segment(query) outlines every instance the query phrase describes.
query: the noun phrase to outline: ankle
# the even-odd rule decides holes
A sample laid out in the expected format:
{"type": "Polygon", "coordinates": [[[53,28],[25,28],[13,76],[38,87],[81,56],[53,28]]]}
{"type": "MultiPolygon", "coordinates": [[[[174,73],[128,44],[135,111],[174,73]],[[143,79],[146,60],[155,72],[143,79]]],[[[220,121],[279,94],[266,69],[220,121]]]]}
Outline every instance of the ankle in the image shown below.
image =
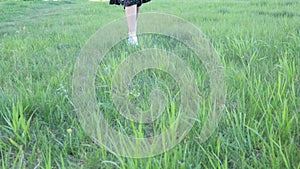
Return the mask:
{"type": "Polygon", "coordinates": [[[136,32],[130,32],[128,33],[129,37],[136,37],[137,36],[136,32]]]}

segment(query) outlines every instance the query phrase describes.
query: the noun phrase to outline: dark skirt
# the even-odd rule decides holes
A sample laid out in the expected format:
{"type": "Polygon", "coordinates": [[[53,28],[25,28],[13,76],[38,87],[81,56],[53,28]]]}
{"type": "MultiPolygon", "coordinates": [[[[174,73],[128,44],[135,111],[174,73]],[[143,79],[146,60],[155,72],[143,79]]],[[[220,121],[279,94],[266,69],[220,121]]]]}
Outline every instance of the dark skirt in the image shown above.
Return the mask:
{"type": "Polygon", "coordinates": [[[122,5],[126,7],[129,6],[135,5],[140,6],[144,3],[151,1],[152,0],[110,0],[109,4],[122,5]]]}

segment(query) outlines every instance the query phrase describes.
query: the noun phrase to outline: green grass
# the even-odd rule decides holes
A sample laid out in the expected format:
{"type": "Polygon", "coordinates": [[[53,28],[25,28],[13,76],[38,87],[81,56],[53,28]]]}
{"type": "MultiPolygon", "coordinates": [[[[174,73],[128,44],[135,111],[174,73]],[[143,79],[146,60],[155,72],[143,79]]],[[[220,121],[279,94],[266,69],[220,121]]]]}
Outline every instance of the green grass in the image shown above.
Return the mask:
{"type": "MultiPolygon", "coordinates": [[[[154,0],[142,7],[142,12],[164,12],[176,15],[192,23],[205,33],[219,54],[226,71],[227,95],[224,114],[218,128],[205,143],[200,143],[199,132],[207,113],[207,106],[209,99],[204,99],[199,117],[191,132],[174,149],[152,158],[137,159],[118,157],[98,146],[85,134],[78,121],[72,102],[72,77],[75,62],[84,44],[98,29],[114,20],[124,16],[122,7],[110,6],[106,3],[98,3],[74,1],[50,2],[35,1],[0,2],[1,13],[0,18],[0,156],[1,160],[0,168],[72,168],[233,168],[300,168],[300,130],[299,126],[300,100],[300,6],[298,1],[260,0],[249,1],[241,0],[212,1],[192,0],[187,1],[171,0],[154,0]]],[[[156,87],[162,88],[169,98],[174,98],[173,107],[167,109],[166,114],[152,125],[142,125],[129,122],[119,114],[112,102],[109,91],[112,74],[120,60],[138,49],[129,49],[127,54],[123,54],[127,46],[121,43],[111,50],[120,53],[121,57],[114,57],[109,54],[97,74],[96,87],[98,99],[107,121],[117,130],[140,137],[157,134],[169,126],[178,107],[178,87],[169,75],[160,71],[144,71],[135,78],[131,85],[131,101],[141,109],[147,109],[149,105],[147,97],[152,89],[156,87]],[[110,63],[111,68],[103,70],[110,63]]],[[[183,46],[165,37],[149,37],[160,42],[159,47],[175,52],[185,60],[192,70],[204,96],[209,96],[208,78],[201,62],[194,61],[193,54],[185,51],[183,46]]],[[[141,37],[144,48],[156,46],[145,36],[141,37]]]]}

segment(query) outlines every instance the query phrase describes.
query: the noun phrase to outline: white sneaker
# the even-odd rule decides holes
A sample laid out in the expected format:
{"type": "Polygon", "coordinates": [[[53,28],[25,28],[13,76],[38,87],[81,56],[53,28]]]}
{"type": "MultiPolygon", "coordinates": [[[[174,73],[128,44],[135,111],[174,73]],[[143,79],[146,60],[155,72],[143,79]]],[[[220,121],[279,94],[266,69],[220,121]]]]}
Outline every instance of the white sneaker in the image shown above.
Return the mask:
{"type": "Polygon", "coordinates": [[[138,42],[137,36],[129,36],[128,41],[129,44],[132,45],[138,46],[139,45],[138,42]]]}

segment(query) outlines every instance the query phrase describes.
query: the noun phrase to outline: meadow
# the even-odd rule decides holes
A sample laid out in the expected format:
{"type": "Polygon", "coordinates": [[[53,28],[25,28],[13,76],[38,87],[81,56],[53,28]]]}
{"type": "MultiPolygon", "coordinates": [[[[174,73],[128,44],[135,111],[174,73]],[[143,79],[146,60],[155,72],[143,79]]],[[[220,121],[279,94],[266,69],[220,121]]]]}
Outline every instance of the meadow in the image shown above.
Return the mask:
{"type": "Polygon", "coordinates": [[[180,143],[170,150],[156,156],[147,158],[127,158],[113,154],[95,143],[86,133],[80,125],[73,103],[72,92],[72,81],[74,66],[81,51],[88,39],[99,29],[124,15],[122,7],[110,5],[106,2],[77,1],[0,1],[0,146],[0,168],[6,169],[15,168],[119,168],[142,169],[231,168],[300,168],[300,127],[299,122],[300,108],[300,3],[296,0],[154,0],[142,6],[141,12],[160,12],[175,15],[191,23],[203,31],[215,49],[224,67],[227,90],[225,107],[218,127],[206,141],[202,144],[199,132],[209,112],[207,106],[210,93],[209,78],[201,60],[196,60],[195,56],[183,45],[167,37],[156,35],[140,35],[141,48],[128,47],[125,40],[113,47],[98,68],[95,84],[99,109],[104,110],[104,116],[111,126],[123,133],[137,137],[143,137],[155,135],[169,127],[176,117],[180,100],[177,96],[180,91],[172,76],[158,70],[143,71],[135,77],[130,86],[130,101],[142,110],[149,108],[148,95],[156,87],[161,88],[172,101],[163,116],[151,125],[131,123],[120,115],[111,100],[110,85],[113,73],[123,59],[140,49],[157,47],[174,52],[180,56],[192,70],[204,99],[196,122],[191,130],[180,143]]]}

